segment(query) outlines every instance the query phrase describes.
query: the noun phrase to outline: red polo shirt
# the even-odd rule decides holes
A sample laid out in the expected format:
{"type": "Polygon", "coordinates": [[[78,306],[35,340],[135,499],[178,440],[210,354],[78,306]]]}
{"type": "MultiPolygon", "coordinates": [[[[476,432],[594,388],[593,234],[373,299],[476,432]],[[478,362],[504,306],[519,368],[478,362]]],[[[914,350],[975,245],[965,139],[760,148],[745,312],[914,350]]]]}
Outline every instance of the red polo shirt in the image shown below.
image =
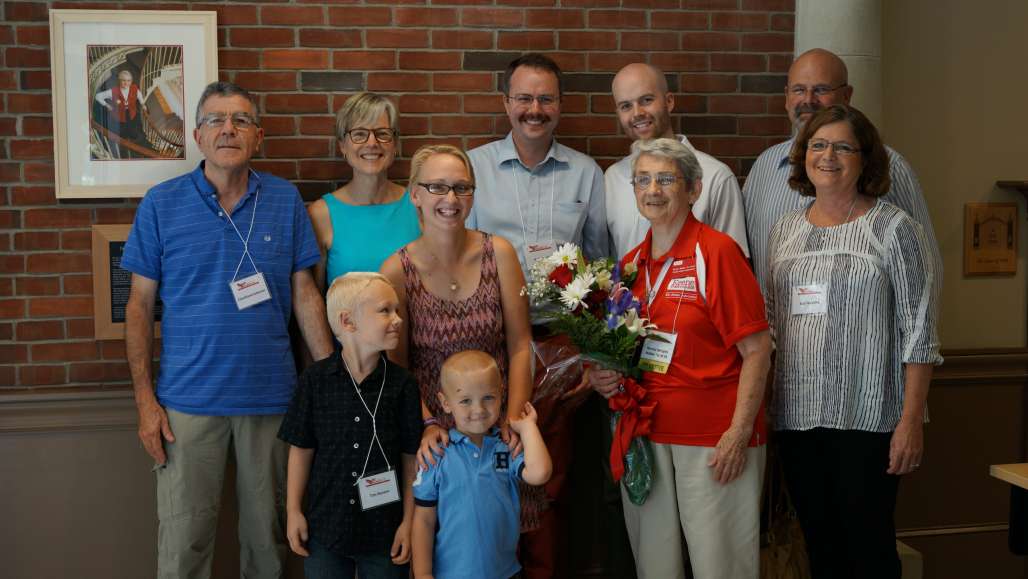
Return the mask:
{"type": "MultiPolygon", "coordinates": [[[[648,232],[643,242],[624,257],[621,266],[636,259],[639,271],[632,290],[642,304],[642,313],[663,332],[674,332],[678,336],[668,373],[644,372],[642,380],[649,401],[657,402],[649,437],[653,442],[697,446],[715,446],[730,425],[735,407],[742,358],[735,344],[747,336],[768,329],[763,298],[756,280],[740,248],[732,238],[699,222],[690,214],[671,249],[656,259],[651,258],[652,230],[648,232]],[[667,260],[673,260],[649,307],[646,303],[646,269],[655,285],[667,260]],[[705,297],[699,288],[705,277],[705,297]]],[[[766,443],[766,428],[762,403],[750,442],[751,446],[766,443]]]]}

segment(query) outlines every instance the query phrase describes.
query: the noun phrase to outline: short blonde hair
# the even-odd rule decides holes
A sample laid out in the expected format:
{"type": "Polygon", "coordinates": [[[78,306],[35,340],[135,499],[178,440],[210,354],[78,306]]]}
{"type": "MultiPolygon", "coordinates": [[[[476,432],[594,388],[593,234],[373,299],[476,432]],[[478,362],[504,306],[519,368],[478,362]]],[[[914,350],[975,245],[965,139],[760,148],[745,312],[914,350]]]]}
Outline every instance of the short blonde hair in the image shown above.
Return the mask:
{"type": "Polygon", "coordinates": [[[502,388],[502,376],[495,358],[481,350],[465,350],[452,355],[445,360],[440,371],[440,389],[446,388],[454,380],[468,373],[486,371],[495,376],[498,387],[502,388]]]}
{"type": "Polygon", "coordinates": [[[398,112],[394,103],[389,99],[377,93],[361,92],[349,97],[336,114],[336,136],[339,141],[344,141],[347,131],[358,125],[374,123],[382,113],[386,113],[390,129],[397,131],[398,112]]]}
{"type": "Polygon", "coordinates": [[[363,295],[370,284],[376,281],[380,281],[392,288],[390,281],[382,274],[375,272],[350,272],[336,278],[331,285],[326,296],[326,308],[328,321],[334,336],[341,336],[343,330],[340,320],[340,313],[344,311],[355,312],[358,307],[363,304],[363,295]]]}
{"type": "Polygon", "coordinates": [[[413,189],[416,185],[419,173],[424,164],[433,156],[442,154],[454,156],[462,162],[466,169],[470,178],[471,184],[475,184],[475,179],[473,167],[466,153],[459,148],[445,144],[436,144],[434,145],[423,145],[413,155],[410,162],[410,177],[408,188],[413,189]]]}

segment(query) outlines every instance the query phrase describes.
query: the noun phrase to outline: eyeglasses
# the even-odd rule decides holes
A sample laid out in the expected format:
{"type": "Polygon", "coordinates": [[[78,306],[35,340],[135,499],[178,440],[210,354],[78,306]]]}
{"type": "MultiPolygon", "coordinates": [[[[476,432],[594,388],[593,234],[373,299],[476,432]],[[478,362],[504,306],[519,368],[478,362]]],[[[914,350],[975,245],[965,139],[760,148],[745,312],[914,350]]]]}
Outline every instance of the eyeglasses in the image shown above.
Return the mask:
{"type": "Polygon", "coordinates": [[[465,183],[458,183],[451,185],[443,183],[427,183],[419,182],[418,185],[424,188],[431,194],[440,196],[447,195],[452,190],[455,195],[459,197],[465,197],[473,195],[476,187],[474,185],[465,183]]]}
{"type": "Polygon", "coordinates": [[[202,117],[198,122],[198,126],[219,129],[224,126],[227,120],[231,119],[232,126],[241,131],[246,131],[258,126],[257,118],[247,113],[238,112],[230,115],[222,113],[210,113],[202,117]]]}
{"type": "Polygon", "coordinates": [[[793,97],[804,97],[808,91],[818,98],[824,97],[835,91],[848,86],[848,83],[843,83],[835,87],[831,87],[830,85],[816,85],[812,87],[797,84],[787,88],[787,90],[793,97]]]}
{"type": "Polygon", "coordinates": [[[379,143],[389,143],[394,140],[396,133],[393,129],[387,128],[374,129],[356,128],[346,131],[346,134],[354,144],[362,144],[368,141],[368,140],[373,133],[375,140],[379,143]]]}
{"type": "Polygon", "coordinates": [[[860,148],[845,142],[831,142],[824,139],[810,139],[807,144],[807,150],[818,153],[826,152],[830,146],[837,155],[855,155],[861,152],[860,148]]]}
{"type": "Polygon", "coordinates": [[[680,180],[686,181],[673,173],[658,173],[655,177],[648,174],[641,174],[633,177],[629,182],[638,190],[645,190],[649,188],[651,184],[655,181],[661,189],[668,189],[680,180]]]}
{"type": "Polygon", "coordinates": [[[538,102],[540,108],[549,108],[555,106],[559,99],[557,96],[544,94],[544,95],[517,94],[512,96],[505,96],[506,99],[521,108],[528,108],[532,106],[533,102],[538,102]]]}

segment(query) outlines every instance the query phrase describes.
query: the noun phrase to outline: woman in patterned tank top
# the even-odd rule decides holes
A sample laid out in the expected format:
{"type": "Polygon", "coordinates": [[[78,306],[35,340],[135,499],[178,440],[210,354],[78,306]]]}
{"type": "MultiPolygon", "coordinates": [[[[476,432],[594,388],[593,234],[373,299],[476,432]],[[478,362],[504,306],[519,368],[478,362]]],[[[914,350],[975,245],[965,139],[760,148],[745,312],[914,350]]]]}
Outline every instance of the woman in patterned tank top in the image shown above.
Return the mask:
{"type": "MultiPolygon", "coordinates": [[[[472,349],[482,350],[495,357],[507,387],[505,408],[509,415],[517,416],[531,396],[531,336],[527,300],[521,293],[524,281],[516,252],[507,240],[465,228],[465,221],[473,205],[474,179],[471,164],[464,152],[449,145],[430,145],[420,148],[411,159],[410,191],[421,220],[422,235],[393,255],[383,264],[381,272],[391,280],[399,295],[404,322],[399,347],[393,352],[394,360],[410,369],[419,382],[426,425],[418,461],[435,463],[432,453],[443,454],[452,420],[442,409],[438,399],[440,367],[446,358],[457,352],[472,349]]],[[[518,444],[517,435],[507,427],[507,419],[501,422],[502,436],[513,448],[518,444]]]]}

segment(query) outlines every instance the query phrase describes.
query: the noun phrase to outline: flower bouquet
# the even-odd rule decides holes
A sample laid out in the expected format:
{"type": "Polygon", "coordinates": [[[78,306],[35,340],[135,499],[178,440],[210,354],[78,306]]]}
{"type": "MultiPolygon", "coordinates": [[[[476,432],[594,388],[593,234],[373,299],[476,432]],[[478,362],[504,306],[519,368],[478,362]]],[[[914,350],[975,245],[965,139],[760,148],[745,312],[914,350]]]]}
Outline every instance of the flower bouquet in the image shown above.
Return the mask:
{"type": "Polygon", "coordinates": [[[619,372],[626,378],[618,393],[608,400],[613,412],[614,439],[611,451],[611,470],[615,480],[622,479],[632,503],[643,504],[652,484],[653,459],[647,438],[654,404],[644,403],[645,391],[636,380],[642,375],[637,363],[637,353],[642,342],[655,326],[640,315],[640,303],[630,291],[637,275],[635,263],[628,263],[622,271],[612,259],[586,261],[579,247],[569,243],[561,246],[549,256],[535,261],[530,270],[528,284],[524,291],[535,308],[545,312],[550,329],[557,333],[565,334],[580,351],[583,358],[619,372]]]}
{"type": "Polygon", "coordinates": [[[629,376],[638,377],[639,371],[633,362],[638,346],[652,327],[639,315],[640,303],[629,290],[636,277],[635,265],[631,264],[622,273],[612,259],[586,261],[578,247],[569,243],[560,247],[549,257],[537,260],[530,269],[530,280],[525,290],[533,306],[545,313],[550,327],[553,331],[564,334],[580,349],[583,357],[629,376]]]}

